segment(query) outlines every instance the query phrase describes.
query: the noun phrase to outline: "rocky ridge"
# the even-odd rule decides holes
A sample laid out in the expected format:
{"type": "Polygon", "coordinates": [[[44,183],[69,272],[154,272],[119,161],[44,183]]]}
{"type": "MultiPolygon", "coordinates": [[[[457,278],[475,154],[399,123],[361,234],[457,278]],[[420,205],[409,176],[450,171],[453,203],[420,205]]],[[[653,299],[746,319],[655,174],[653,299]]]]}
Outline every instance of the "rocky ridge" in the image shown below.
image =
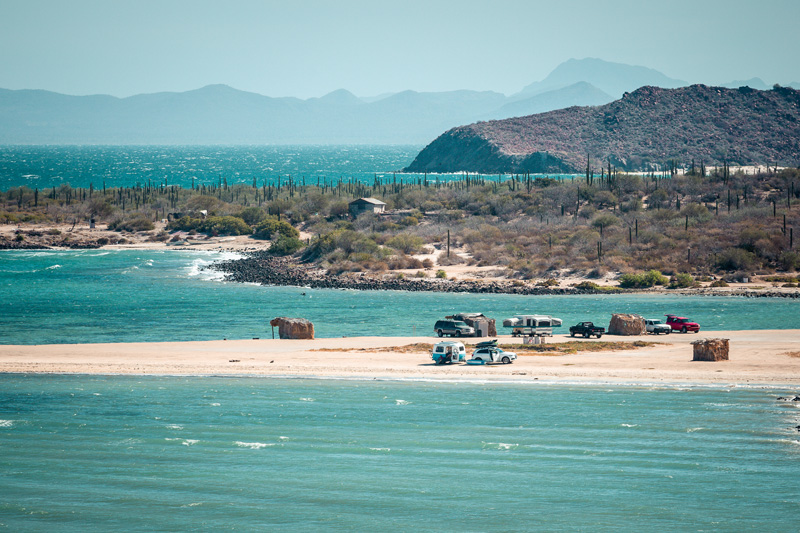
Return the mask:
{"type": "Polygon", "coordinates": [[[707,165],[731,165],[770,164],[794,166],[800,163],[800,91],[780,87],[766,92],[744,87],[736,89],[693,85],[676,89],[664,89],[648,86],[636,90],[611,103],[595,107],[573,107],[524,117],[476,123],[451,129],[430,143],[404,171],[410,172],[549,173],[580,173],[585,171],[588,154],[597,172],[609,162],[621,170],[646,170],[674,159],[681,165],[703,162],[707,165]]]}

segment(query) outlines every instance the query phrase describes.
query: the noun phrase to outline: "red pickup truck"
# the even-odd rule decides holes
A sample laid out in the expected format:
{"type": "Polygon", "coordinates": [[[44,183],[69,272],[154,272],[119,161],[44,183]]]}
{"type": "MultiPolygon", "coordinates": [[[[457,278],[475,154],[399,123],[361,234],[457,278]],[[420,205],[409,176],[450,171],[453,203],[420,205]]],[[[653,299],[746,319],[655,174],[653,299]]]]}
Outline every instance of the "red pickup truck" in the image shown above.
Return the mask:
{"type": "Polygon", "coordinates": [[[692,322],[687,318],[670,314],[666,316],[666,324],[670,326],[673,331],[680,331],[681,333],[685,333],[689,332],[698,333],[700,329],[699,324],[692,322]]]}

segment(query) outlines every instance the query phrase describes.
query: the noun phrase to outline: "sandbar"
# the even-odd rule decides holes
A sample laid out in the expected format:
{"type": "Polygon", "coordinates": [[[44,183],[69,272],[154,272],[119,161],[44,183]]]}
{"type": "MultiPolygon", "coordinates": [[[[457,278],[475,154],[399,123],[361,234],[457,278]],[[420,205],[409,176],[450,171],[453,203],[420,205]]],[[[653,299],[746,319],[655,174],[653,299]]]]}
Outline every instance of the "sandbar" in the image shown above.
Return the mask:
{"type": "MultiPolygon", "coordinates": [[[[789,387],[800,386],[800,330],[754,330],[630,337],[605,336],[602,340],[627,341],[644,340],[660,344],[630,350],[574,353],[566,355],[521,355],[514,363],[506,365],[434,365],[428,352],[420,348],[404,348],[413,343],[437,343],[436,337],[359,337],[304,340],[261,339],[176,342],[41,345],[0,345],[0,373],[39,373],[117,375],[242,376],[445,381],[512,382],[604,383],[789,387]],[[693,348],[690,343],[701,338],[730,338],[730,360],[716,362],[692,362],[693,348]]],[[[500,335],[500,344],[521,343],[520,339],[500,335]]],[[[554,335],[547,343],[570,341],[567,335],[554,335]]],[[[480,339],[462,339],[469,347],[480,339]]]]}

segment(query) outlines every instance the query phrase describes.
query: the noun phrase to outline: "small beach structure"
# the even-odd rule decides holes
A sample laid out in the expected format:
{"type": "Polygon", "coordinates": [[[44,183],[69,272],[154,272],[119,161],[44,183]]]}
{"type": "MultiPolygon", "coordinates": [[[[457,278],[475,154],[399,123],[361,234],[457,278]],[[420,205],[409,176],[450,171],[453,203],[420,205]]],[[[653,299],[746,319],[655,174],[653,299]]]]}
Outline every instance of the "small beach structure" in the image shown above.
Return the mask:
{"type": "Polygon", "coordinates": [[[627,336],[636,335],[642,335],[647,334],[645,320],[642,316],[634,314],[626,314],[618,313],[613,314],[608,328],[607,333],[611,335],[623,335],[627,336]]]}
{"type": "Polygon", "coordinates": [[[302,318],[277,317],[269,322],[273,329],[273,339],[274,337],[274,328],[276,325],[279,329],[279,339],[314,339],[314,327],[312,322],[302,318]]]}
{"type": "Polygon", "coordinates": [[[474,328],[476,337],[482,337],[497,336],[496,323],[495,319],[487,317],[481,313],[460,313],[449,316],[446,316],[447,319],[459,320],[474,328]]]}
{"type": "Polygon", "coordinates": [[[729,360],[729,339],[723,338],[712,338],[710,339],[703,339],[692,342],[693,348],[693,361],[722,361],[729,360]]]}
{"type": "Polygon", "coordinates": [[[385,212],[386,204],[383,202],[374,198],[360,198],[349,203],[349,211],[352,216],[356,218],[361,214],[367,212],[379,214],[385,212]]]}

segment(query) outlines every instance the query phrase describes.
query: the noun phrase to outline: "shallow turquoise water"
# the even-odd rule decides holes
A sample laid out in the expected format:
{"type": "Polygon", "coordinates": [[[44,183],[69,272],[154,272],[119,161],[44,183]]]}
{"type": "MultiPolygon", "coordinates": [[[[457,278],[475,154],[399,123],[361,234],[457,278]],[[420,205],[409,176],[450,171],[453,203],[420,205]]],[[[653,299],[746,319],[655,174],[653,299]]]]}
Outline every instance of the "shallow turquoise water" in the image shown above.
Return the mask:
{"type": "Polygon", "coordinates": [[[703,331],[738,329],[800,329],[800,302],[792,299],[648,295],[536,296],[428,293],[397,291],[316,290],[293,287],[270,287],[222,282],[211,278],[216,274],[200,269],[224,254],[177,251],[114,251],[92,250],[88,251],[0,251],[0,344],[170,341],[271,337],[270,320],[277,316],[296,316],[312,320],[318,337],[357,336],[361,335],[394,336],[432,335],[434,320],[455,312],[482,312],[499,320],[520,313],[552,314],[563,319],[566,326],[588,319],[607,327],[612,312],[632,312],[661,319],[665,313],[681,313],[700,323],[703,331]]]}
{"type": "Polygon", "coordinates": [[[228,529],[487,531],[535,530],[672,531],[795,531],[800,510],[798,422],[798,407],[775,399],[783,391],[532,385],[500,385],[222,378],[41,376],[0,376],[0,524],[12,530],[199,530],[228,529]]]}

